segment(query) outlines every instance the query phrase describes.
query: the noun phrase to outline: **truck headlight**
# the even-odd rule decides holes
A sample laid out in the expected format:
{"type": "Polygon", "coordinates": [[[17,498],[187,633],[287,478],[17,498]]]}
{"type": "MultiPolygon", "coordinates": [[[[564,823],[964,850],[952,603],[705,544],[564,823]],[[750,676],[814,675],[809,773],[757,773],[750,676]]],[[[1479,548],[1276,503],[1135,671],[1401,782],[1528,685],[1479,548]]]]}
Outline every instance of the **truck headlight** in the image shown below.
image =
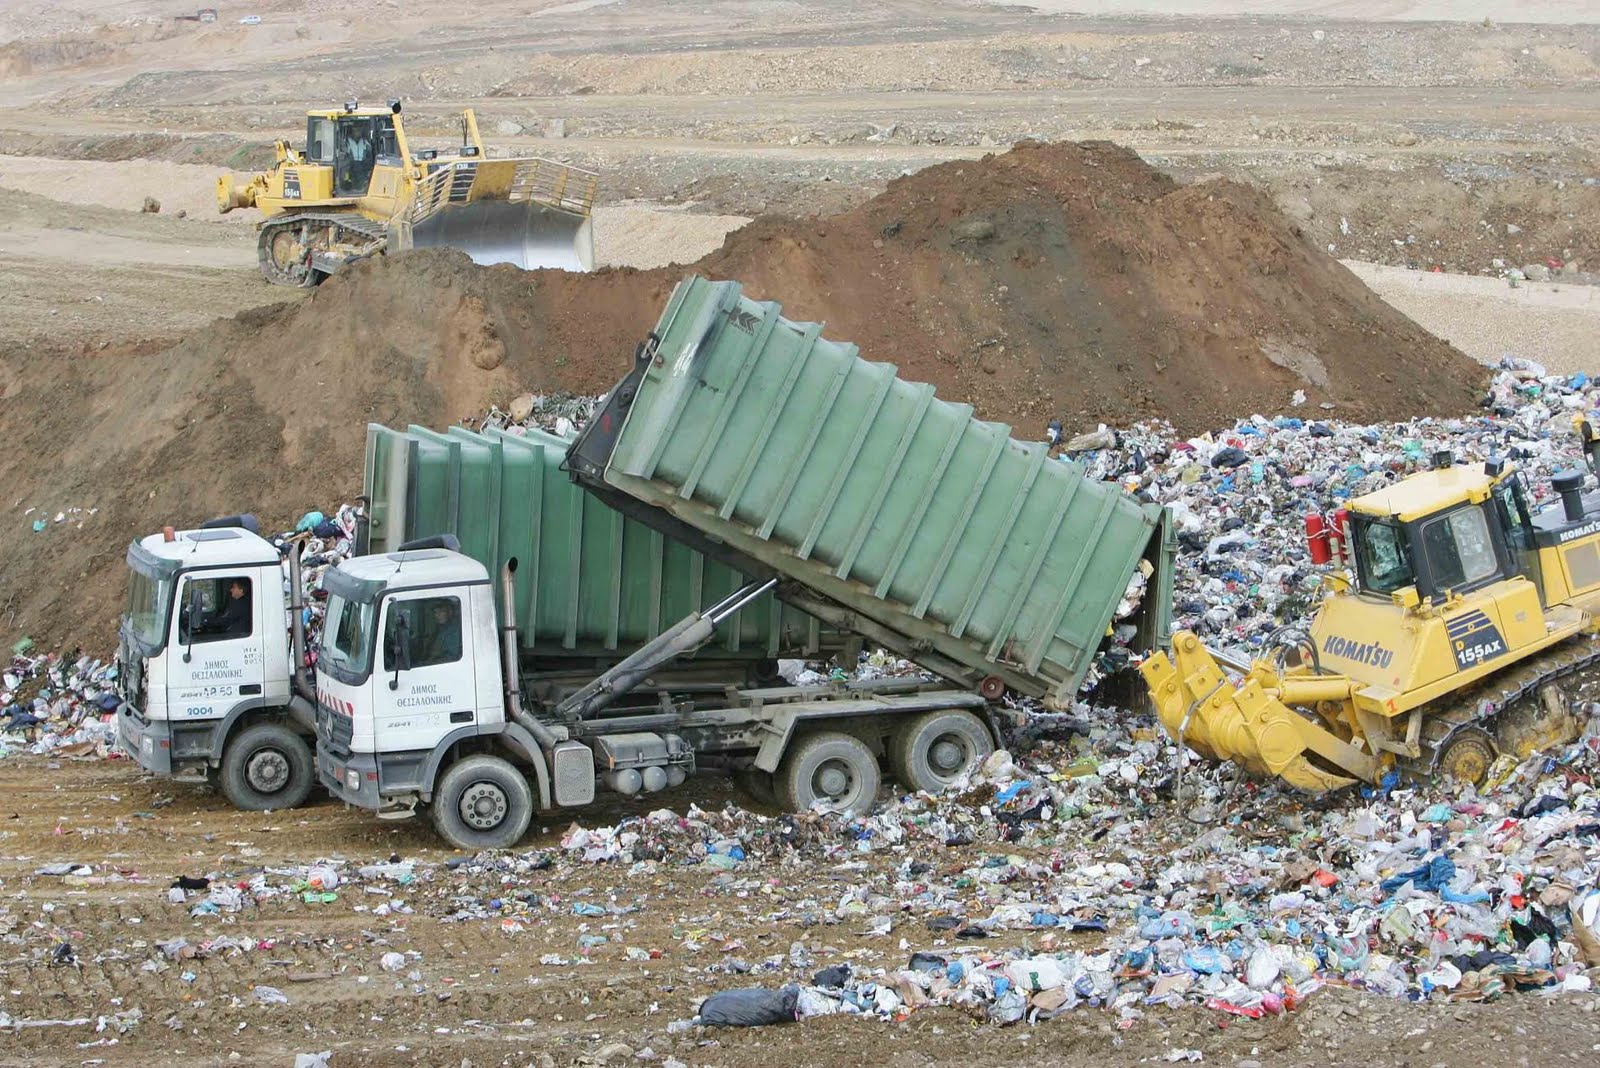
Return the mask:
{"type": "Polygon", "coordinates": [[[353,791],[358,791],[360,786],[360,773],[355,769],[351,768],[346,770],[345,776],[347,787],[353,791]]]}

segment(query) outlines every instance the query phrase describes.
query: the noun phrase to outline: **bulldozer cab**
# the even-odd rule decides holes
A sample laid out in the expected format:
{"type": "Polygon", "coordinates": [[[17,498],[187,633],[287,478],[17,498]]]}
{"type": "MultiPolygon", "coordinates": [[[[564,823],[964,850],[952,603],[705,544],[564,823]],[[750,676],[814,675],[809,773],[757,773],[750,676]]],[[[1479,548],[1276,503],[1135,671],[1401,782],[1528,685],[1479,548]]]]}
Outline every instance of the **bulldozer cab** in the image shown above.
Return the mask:
{"type": "Polygon", "coordinates": [[[396,137],[394,115],[311,115],[306,121],[306,160],[333,168],[333,197],[363,197],[373,181],[373,168],[380,163],[400,167],[400,146],[396,137]]]}
{"type": "Polygon", "coordinates": [[[307,162],[331,167],[333,171],[333,192],[335,197],[359,197],[368,194],[374,169],[380,162],[389,166],[399,166],[401,162],[393,115],[387,113],[351,114],[313,114],[308,117],[306,145],[307,162]]]}
{"type": "Polygon", "coordinates": [[[1537,559],[1532,550],[1531,525],[1520,480],[1502,470],[1445,466],[1349,502],[1350,538],[1359,592],[1384,597],[1403,605],[1438,604],[1523,573],[1537,584],[1537,559]]]}

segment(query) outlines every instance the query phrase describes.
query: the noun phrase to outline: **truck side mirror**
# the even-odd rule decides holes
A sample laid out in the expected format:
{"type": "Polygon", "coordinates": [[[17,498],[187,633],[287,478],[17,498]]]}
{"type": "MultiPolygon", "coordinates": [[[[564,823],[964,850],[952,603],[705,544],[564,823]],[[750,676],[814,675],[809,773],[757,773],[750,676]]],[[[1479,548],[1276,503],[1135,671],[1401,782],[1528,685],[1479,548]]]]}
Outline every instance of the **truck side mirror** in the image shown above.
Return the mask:
{"type": "Polygon", "coordinates": [[[193,582],[188,586],[189,596],[185,619],[183,620],[184,650],[182,657],[184,663],[191,663],[194,633],[203,612],[203,601],[199,584],[193,582]]]}
{"type": "Polygon", "coordinates": [[[397,614],[394,627],[389,633],[386,652],[393,671],[389,686],[390,690],[397,690],[399,673],[403,670],[410,670],[410,657],[409,624],[404,614],[397,614]]]}

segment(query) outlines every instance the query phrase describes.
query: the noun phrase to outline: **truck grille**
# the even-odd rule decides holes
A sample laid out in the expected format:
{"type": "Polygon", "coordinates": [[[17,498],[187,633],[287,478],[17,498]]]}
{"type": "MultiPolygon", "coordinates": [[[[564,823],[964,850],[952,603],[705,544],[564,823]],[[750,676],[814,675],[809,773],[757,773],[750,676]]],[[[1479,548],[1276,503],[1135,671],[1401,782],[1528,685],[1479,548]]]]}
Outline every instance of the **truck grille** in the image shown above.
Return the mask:
{"type": "Polygon", "coordinates": [[[350,718],[336,713],[320,702],[317,709],[317,733],[320,742],[328,746],[331,751],[343,754],[348,754],[353,732],[353,724],[350,718]]]}

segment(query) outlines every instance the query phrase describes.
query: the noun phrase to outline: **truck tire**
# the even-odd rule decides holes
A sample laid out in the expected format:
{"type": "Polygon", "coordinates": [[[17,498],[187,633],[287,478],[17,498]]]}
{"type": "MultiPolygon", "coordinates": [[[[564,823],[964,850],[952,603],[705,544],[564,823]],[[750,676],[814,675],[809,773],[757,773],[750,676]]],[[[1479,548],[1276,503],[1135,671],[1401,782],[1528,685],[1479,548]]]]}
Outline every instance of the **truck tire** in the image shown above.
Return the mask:
{"type": "Polygon", "coordinates": [[[864,815],[876,802],[881,777],[876,756],[861,740],[851,735],[837,732],[822,732],[800,739],[788,754],[775,777],[779,802],[790,811],[807,811],[820,802],[828,811],[864,815]]]}
{"type": "Polygon", "coordinates": [[[286,726],[276,723],[258,723],[242,729],[227,744],[218,774],[219,786],[225,797],[239,810],[261,811],[295,808],[306,800],[315,779],[314,764],[310,749],[302,737],[286,726]]]}
{"type": "Polygon", "coordinates": [[[461,760],[451,766],[439,780],[431,805],[432,820],[440,836],[457,848],[471,851],[512,847],[524,836],[530,824],[534,806],[529,782],[513,765],[498,757],[477,754],[461,760]]]}
{"type": "Polygon", "coordinates": [[[924,713],[900,725],[891,736],[888,748],[890,767],[898,781],[906,790],[938,793],[952,785],[994,751],[994,743],[987,726],[974,714],[959,709],[924,713]]]}

